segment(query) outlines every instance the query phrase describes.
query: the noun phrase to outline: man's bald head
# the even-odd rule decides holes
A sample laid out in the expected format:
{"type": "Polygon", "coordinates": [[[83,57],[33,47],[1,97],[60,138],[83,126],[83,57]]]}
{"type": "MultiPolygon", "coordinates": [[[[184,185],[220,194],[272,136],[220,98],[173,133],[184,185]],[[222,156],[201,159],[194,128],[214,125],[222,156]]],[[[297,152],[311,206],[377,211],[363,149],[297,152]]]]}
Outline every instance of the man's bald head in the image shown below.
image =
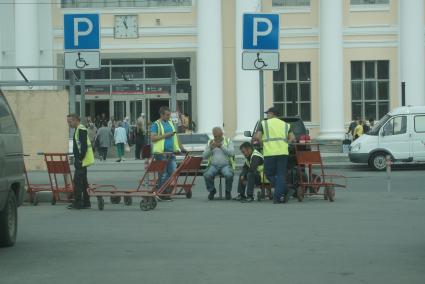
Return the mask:
{"type": "Polygon", "coordinates": [[[223,129],[222,131],[221,127],[214,127],[212,131],[212,133],[214,137],[215,140],[221,140],[223,137],[223,129]]]}

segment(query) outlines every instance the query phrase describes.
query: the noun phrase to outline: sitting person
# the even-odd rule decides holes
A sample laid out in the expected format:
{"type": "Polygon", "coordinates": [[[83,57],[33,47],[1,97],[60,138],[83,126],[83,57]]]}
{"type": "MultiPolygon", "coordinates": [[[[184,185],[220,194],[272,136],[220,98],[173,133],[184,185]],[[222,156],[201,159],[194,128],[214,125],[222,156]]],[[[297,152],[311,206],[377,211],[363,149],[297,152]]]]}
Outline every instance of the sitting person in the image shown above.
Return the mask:
{"type": "Polygon", "coordinates": [[[254,201],[254,189],[255,185],[259,185],[263,182],[265,178],[264,173],[264,158],[262,154],[258,151],[254,149],[252,145],[248,142],[244,142],[240,147],[241,152],[245,157],[245,162],[240,175],[238,187],[238,192],[239,196],[235,199],[244,202],[250,202],[254,201]]]}
{"type": "Polygon", "coordinates": [[[208,199],[213,200],[216,193],[214,182],[215,177],[220,174],[226,179],[226,191],[225,196],[227,200],[231,200],[231,194],[233,182],[235,161],[234,160],[234,145],[230,138],[224,138],[223,131],[220,127],[215,127],[213,130],[214,139],[210,140],[206,146],[203,156],[204,159],[208,159],[208,167],[204,173],[207,190],[209,191],[208,199]]]}

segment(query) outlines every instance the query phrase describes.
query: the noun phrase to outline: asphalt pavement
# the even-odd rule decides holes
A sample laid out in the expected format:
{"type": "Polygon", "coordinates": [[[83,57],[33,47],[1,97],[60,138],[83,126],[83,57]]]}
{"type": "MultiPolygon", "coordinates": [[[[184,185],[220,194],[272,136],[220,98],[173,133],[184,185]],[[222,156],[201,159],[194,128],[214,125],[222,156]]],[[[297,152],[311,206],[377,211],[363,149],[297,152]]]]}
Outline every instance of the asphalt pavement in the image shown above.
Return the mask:
{"type": "MultiPolygon", "coordinates": [[[[235,283],[375,283],[425,283],[425,194],[424,166],[401,167],[393,170],[389,189],[386,173],[371,172],[364,166],[328,169],[329,173],[342,174],[348,176],[348,189],[337,191],[335,203],[328,202],[319,197],[310,198],[301,203],[292,199],[288,205],[274,205],[267,201],[244,204],[232,201],[208,201],[203,179],[198,178],[192,199],[178,198],[171,202],[161,202],[155,210],[142,213],[137,201],[130,207],[105,203],[105,211],[98,211],[95,199],[91,210],[69,211],[64,206],[42,203],[38,206],[25,205],[19,209],[19,235],[15,248],[0,249],[0,284],[44,283],[235,283]]],[[[88,173],[91,183],[113,183],[125,188],[135,187],[144,164],[124,164],[106,163],[88,173]]],[[[40,172],[31,172],[31,182],[46,182],[47,174],[40,172]]]]}

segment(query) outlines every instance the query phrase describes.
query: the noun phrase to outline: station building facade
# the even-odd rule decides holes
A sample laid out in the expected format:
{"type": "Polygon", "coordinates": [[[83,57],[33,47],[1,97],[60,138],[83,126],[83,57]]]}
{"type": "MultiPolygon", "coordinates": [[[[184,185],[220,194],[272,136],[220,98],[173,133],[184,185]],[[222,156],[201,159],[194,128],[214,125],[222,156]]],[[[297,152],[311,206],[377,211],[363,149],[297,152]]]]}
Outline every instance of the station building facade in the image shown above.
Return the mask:
{"type": "MultiPolygon", "coordinates": [[[[252,129],[259,117],[259,72],[242,70],[242,14],[249,12],[271,12],[280,14],[280,71],[265,71],[265,106],[277,106],[283,116],[301,116],[314,139],[343,139],[348,124],[354,119],[379,119],[391,109],[401,105],[401,81],[406,83],[406,104],[425,105],[425,47],[424,0],[174,0],[95,0],[64,0],[56,2],[40,0],[16,0],[14,4],[4,0],[0,0],[0,65],[63,65],[63,15],[69,13],[99,13],[101,21],[101,47],[102,69],[97,71],[87,71],[87,79],[121,79],[123,75],[138,79],[147,78],[169,78],[170,68],[150,67],[157,64],[172,64],[177,74],[177,106],[180,111],[191,115],[197,126],[198,132],[210,132],[212,127],[222,125],[229,136],[242,137],[243,131],[252,129]]],[[[158,117],[158,107],[170,103],[170,86],[145,84],[129,86],[87,86],[86,114],[93,117],[104,113],[119,119],[128,116],[134,121],[141,113],[146,113],[148,120],[153,121],[158,117]]],[[[62,79],[67,76],[59,69],[33,69],[26,71],[30,79],[62,79]]],[[[8,80],[15,76],[3,70],[0,74],[0,80],[8,80]]]]}

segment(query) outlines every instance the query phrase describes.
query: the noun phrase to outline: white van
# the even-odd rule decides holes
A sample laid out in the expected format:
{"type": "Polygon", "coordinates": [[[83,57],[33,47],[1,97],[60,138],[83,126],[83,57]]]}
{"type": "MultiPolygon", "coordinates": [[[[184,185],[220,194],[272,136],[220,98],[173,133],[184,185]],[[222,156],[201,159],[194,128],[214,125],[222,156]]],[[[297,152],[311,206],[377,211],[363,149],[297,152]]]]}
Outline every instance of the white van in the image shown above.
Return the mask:
{"type": "Polygon", "coordinates": [[[377,170],[384,170],[386,167],[386,156],[390,155],[393,162],[425,162],[425,106],[409,106],[397,108],[386,115],[366,134],[354,141],[350,146],[349,157],[351,162],[356,163],[368,163],[371,168],[377,170]]]}

